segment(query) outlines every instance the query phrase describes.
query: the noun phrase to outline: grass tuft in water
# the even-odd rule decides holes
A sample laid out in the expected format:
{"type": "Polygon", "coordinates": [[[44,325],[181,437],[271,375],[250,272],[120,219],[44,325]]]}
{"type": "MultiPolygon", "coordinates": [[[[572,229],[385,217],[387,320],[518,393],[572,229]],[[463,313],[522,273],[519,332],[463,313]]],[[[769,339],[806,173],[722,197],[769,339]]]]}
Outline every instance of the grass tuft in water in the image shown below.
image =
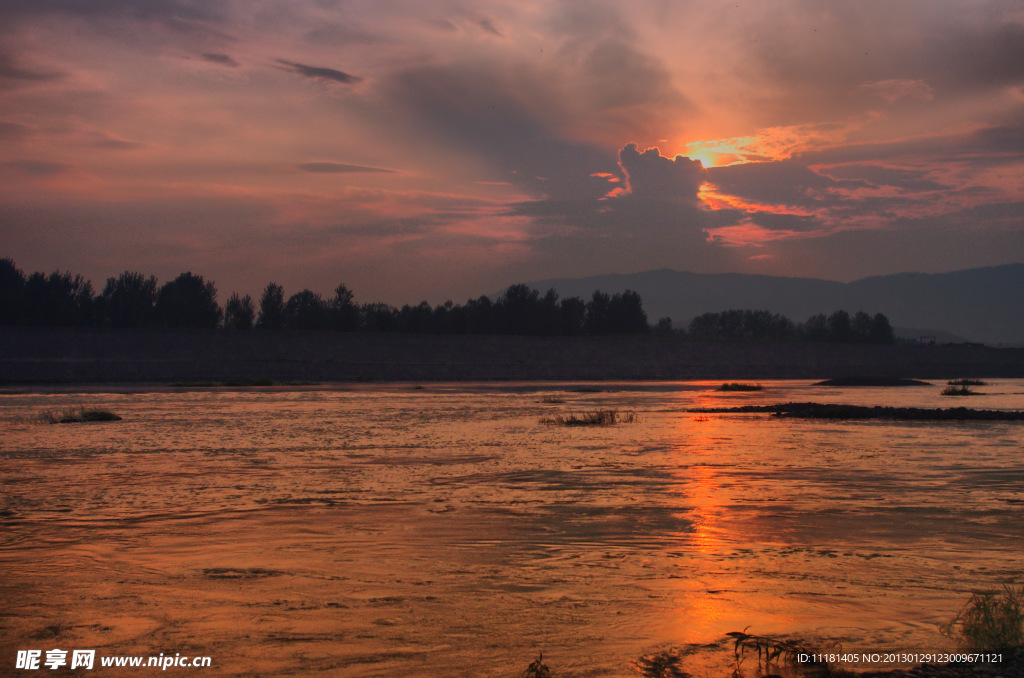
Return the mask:
{"type": "Polygon", "coordinates": [[[763,386],[760,384],[739,383],[733,382],[735,383],[724,383],[716,390],[721,391],[740,391],[744,392],[755,391],[759,391],[763,390],[763,386]]]}
{"type": "Polygon", "coordinates": [[[532,662],[522,674],[522,678],[553,678],[549,668],[543,663],[543,653],[540,653],[537,659],[532,662]]]}
{"type": "Polygon", "coordinates": [[[1004,585],[1002,592],[987,591],[973,594],[945,631],[947,636],[957,639],[960,649],[967,652],[1003,651],[1024,646],[1024,586],[1004,585]]]}
{"type": "MultiPolygon", "coordinates": [[[[731,632],[725,635],[734,639],[734,650],[736,666],[734,675],[740,673],[740,666],[748,652],[757,652],[759,675],[777,673],[773,669],[782,665],[787,666],[803,675],[833,676],[838,672],[831,664],[815,661],[800,661],[800,655],[811,658],[820,657],[821,652],[807,646],[800,640],[748,634],[746,629],[742,632],[731,632]]],[[[841,647],[836,645],[837,650],[841,651],[841,647]]]]}
{"type": "Polygon", "coordinates": [[[556,395],[545,395],[541,397],[540,402],[546,404],[560,404],[565,402],[564,399],[556,395]]]}
{"type": "Polygon", "coordinates": [[[951,385],[942,390],[941,395],[946,396],[964,396],[981,395],[976,391],[972,390],[966,385],[958,385],[960,386],[951,385]]]}
{"type": "Polygon", "coordinates": [[[986,381],[975,379],[961,378],[961,379],[948,380],[947,384],[951,386],[981,386],[988,385],[986,381]]]}
{"type": "Polygon", "coordinates": [[[634,423],[639,421],[638,413],[632,412],[620,413],[614,410],[597,410],[580,414],[572,413],[541,418],[541,423],[569,426],[609,426],[621,423],[634,423]]]}
{"type": "Polygon", "coordinates": [[[655,654],[642,656],[636,663],[637,668],[642,678],[690,678],[690,674],[683,670],[681,656],[673,651],[663,651],[655,654]]]}
{"type": "Polygon", "coordinates": [[[59,412],[52,410],[43,411],[38,418],[45,423],[56,424],[120,421],[121,417],[107,410],[92,408],[87,410],[81,405],[78,409],[70,408],[59,412]]]}

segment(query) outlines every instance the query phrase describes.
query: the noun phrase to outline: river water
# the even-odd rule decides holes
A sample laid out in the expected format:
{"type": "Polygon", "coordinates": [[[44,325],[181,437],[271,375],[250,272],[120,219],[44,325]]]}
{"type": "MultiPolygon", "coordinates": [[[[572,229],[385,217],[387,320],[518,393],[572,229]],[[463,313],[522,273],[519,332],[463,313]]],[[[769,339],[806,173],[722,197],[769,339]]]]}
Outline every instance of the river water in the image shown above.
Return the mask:
{"type": "MultiPolygon", "coordinates": [[[[599,384],[411,384],[267,388],[52,390],[0,392],[0,582],[1,674],[11,673],[17,649],[96,649],[98,655],[206,655],[214,662],[209,669],[169,669],[165,675],[518,676],[540,652],[555,676],[641,676],[645,665],[676,662],[693,675],[727,675],[735,658],[724,634],[733,631],[800,639],[808,646],[866,653],[941,651],[956,647],[941,631],[973,592],[1024,580],[1024,422],[829,422],[774,418],[761,414],[693,414],[688,408],[797,401],[1024,410],[1024,380],[998,380],[967,401],[938,395],[942,385],[895,388],[830,388],[799,381],[765,382],[762,392],[719,393],[718,382],[599,384]],[[638,413],[638,421],[603,427],[568,427],[542,422],[553,415],[601,409],[638,413]],[[123,421],[72,425],[42,425],[39,412],[81,406],[112,409],[123,421]]],[[[127,669],[96,668],[95,675],[133,675],[127,669]]],[[[757,657],[744,659],[744,672],[756,674],[757,657]]]]}

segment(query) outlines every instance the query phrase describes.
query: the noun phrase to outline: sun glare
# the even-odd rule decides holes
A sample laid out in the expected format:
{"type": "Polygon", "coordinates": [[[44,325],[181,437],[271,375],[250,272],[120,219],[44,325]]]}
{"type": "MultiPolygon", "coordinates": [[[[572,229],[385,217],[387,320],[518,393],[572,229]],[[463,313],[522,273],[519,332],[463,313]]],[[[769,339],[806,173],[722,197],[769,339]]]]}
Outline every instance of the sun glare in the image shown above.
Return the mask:
{"type": "Polygon", "coordinates": [[[705,168],[720,167],[752,161],[747,157],[750,153],[748,148],[751,138],[744,138],[709,140],[704,140],[687,143],[681,154],[700,161],[705,168]]]}
{"type": "Polygon", "coordinates": [[[717,155],[705,149],[689,151],[685,154],[692,159],[699,160],[704,168],[717,167],[717,155]]]}

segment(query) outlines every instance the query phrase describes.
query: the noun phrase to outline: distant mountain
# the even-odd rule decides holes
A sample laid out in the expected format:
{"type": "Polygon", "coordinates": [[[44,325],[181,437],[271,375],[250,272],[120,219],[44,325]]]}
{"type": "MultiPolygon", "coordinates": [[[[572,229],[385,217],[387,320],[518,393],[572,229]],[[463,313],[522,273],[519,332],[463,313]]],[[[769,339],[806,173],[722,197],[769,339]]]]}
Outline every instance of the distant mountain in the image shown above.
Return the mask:
{"type": "Polygon", "coordinates": [[[528,282],[529,286],[544,291],[552,287],[562,296],[579,296],[586,299],[597,289],[610,293],[632,289],[641,295],[651,323],[668,315],[677,327],[686,326],[692,318],[703,313],[735,309],[770,310],[800,322],[817,313],[829,313],[838,309],[884,313],[905,337],[918,333],[936,337],[940,341],[950,336],[993,345],[1024,345],[1024,264],[1011,264],[939,274],[907,273],[866,278],[849,283],[813,279],[739,274],[698,274],[664,269],[624,275],[613,274],[574,279],[553,279],[528,282]]]}

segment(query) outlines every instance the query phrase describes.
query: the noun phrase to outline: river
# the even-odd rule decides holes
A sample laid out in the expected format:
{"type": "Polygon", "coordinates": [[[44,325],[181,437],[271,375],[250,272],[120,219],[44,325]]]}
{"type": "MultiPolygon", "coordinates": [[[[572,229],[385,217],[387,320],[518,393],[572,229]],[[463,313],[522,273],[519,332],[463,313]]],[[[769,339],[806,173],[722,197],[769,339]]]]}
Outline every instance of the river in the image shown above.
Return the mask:
{"type": "MultiPolygon", "coordinates": [[[[755,414],[693,414],[689,408],[798,401],[904,406],[1024,409],[1024,380],[995,380],[972,399],[939,396],[942,385],[894,388],[833,388],[797,381],[764,382],[761,392],[717,392],[719,382],[414,384],[232,388],[10,389],[0,394],[0,571],[4,667],[13,667],[17,650],[94,649],[100,655],[210,656],[209,669],[169,669],[165,675],[272,676],[518,676],[540,654],[555,676],[637,676],[645,665],[676,662],[694,675],[727,675],[734,657],[723,636],[732,631],[799,639],[807,646],[856,653],[931,652],[956,648],[942,632],[972,592],[1024,581],[1024,422],[810,421],[755,414]],[[554,415],[599,409],[636,413],[637,421],[602,427],[569,427],[543,422],[554,415]],[[39,412],[81,406],[111,409],[122,421],[63,425],[40,424],[39,412]]],[[[757,656],[745,658],[744,671],[756,674],[757,656]]],[[[100,669],[97,675],[131,675],[124,669],[100,669]]]]}

